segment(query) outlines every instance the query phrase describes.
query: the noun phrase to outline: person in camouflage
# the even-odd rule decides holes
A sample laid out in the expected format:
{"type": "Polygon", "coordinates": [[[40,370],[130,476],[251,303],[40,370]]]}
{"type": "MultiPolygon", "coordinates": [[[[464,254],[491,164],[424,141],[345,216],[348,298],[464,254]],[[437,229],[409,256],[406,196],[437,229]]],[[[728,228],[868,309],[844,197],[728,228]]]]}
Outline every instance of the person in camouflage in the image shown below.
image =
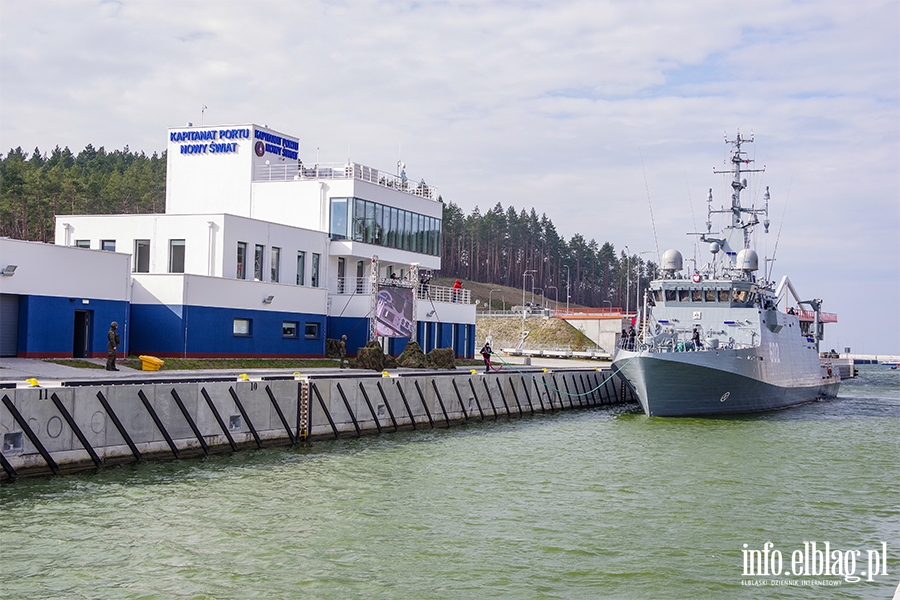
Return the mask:
{"type": "Polygon", "coordinates": [[[116,371],[120,370],[116,366],[116,355],[118,346],[120,343],[120,337],[117,331],[118,323],[114,321],[110,324],[110,329],[108,333],[108,350],[106,370],[111,371],[116,371]]]}

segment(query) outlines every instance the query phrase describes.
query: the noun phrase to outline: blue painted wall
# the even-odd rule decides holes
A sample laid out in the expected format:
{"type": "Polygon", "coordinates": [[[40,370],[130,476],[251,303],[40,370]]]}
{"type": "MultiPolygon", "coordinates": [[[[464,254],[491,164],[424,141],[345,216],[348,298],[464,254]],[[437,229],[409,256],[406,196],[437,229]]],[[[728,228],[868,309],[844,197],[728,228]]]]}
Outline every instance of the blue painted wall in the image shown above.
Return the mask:
{"type": "Polygon", "coordinates": [[[347,335],[347,352],[349,356],[354,356],[358,353],[358,349],[365,346],[367,340],[369,323],[367,318],[351,317],[328,317],[327,322],[327,338],[332,339],[340,339],[342,335],[347,335]]]}
{"type": "Polygon", "coordinates": [[[107,353],[107,332],[112,321],[117,321],[122,342],[118,354],[123,356],[128,347],[126,338],[129,330],[129,307],[127,301],[122,301],[29,295],[22,295],[19,301],[17,355],[24,357],[40,358],[49,357],[73,357],[75,318],[76,311],[87,311],[91,313],[91,324],[89,354],[93,357],[105,357],[107,353]],[[89,304],[83,304],[82,300],[88,300],[89,304]]]}
{"type": "Polygon", "coordinates": [[[131,341],[133,353],[148,354],[160,356],[198,356],[215,357],[244,356],[324,356],[326,328],[325,315],[305,313],[263,311],[195,306],[176,306],[144,305],[134,304],[132,308],[133,335],[131,341]],[[232,332],[235,318],[251,319],[251,332],[249,336],[237,336],[232,332]],[[284,321],[297,322],[298,337],[284,338],[282,326],[284,321]],[[318,338],[305,338],[306,323],[318,323],[318,338]]]}

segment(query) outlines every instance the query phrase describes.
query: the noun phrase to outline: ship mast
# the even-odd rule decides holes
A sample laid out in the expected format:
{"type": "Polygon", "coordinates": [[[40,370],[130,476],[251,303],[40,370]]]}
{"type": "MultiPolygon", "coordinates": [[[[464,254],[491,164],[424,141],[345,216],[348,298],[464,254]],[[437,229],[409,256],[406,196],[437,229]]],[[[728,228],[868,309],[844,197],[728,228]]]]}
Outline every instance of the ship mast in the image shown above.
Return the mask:
{"type": "MultiPolygon", "coordinates": [[[[715,174],[732,174],[732,203],[730,209],[724,209],[716,210],[712,208],[712,190],[710,188],[707,227],[709,232],[711,228],[711,214],[716,213],[730,213],[732,217],[731,228],[743,230],[743,249],[750,248],[750,235],[754,226],[760,222],[756,215],[763,214],[765,218],[763,223],[766,233],[769,225],[768,214],[769,191],[767,186],[765,196],[765,205],[763,209],[746,208],[741,205],[740,194],[747,186],[747,180],[741,177],[742,173],[765,172],[765,167],[758,169],[743,168],[754,161],[747,157],[747,152],[741,149],[743,144],[754,142],[754,137],[752,131],[749,139],[745,138],[738,132],[735,138],[730,141],[725,134],[725,143],[732,145],[731,160],[732,165],[730,171],[712,169],[715,174]],[[744,221],[743,214],[751,216],[748,220],[744,221]]],[[[704,235],[701,239],[707,241],[704,235]]],[[[710,239],[708,241],[721,241],[710,239]]]]}

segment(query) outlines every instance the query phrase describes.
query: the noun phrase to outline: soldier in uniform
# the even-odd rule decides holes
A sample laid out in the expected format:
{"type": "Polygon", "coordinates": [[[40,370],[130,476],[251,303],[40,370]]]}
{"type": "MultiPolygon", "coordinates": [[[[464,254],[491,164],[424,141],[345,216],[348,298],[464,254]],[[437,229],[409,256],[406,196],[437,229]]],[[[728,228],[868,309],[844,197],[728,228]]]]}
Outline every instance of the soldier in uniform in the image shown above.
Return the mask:
{"type": "Polygon", "coordinates": [[[120,343],[120,337],[117,331],[118,323],[114,321],[110,324],[110,329],[108,333],[108,352],[106,370],[111,371],[116,371],[120,370],[116,366],[116,354],[118,346],[120,343]]]}
{"type": "Polygon", "coordinates": [[[344,364],[346,359],[346,344],[347,336],[343,334],[339,343],[340,363],[340,369],[346,368],[344,364]]]}

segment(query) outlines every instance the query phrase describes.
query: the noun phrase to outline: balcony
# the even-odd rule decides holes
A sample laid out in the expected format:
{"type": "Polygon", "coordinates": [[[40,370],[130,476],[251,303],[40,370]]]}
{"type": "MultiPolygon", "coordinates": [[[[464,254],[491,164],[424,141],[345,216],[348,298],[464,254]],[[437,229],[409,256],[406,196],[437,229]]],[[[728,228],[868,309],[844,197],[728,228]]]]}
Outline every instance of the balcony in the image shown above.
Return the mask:
{"type": "MultiPolygon", "coordinates": [[[[435,302],[442,302],[460,304],[472,304],[471,290],[466,289],[454,290],[453,288],[430,284],[420,285],[415,296],[421,300],[429,300],[435,302]]],[[[370,278],[345,277],[336,279],[330,287],[329,291],[336,295],[367,295],[372,293],[371,282],[370,278]]],[[[383,286],[411,287],[409,283],[403,280],[381,279],[378,283],[383,286]]]]}
{"type": "Polygon", "coordinates": [[[357,163],[326,163],[307,166],[288,163],[283,164],[257,165],[254,174],[253,181],[273,181],[354,179],[367,182],[422,198],[433,200],[437,200],[437,187],[428,185],[422,179],[418,184],[405,177],[382,171],[357,163]]]}

